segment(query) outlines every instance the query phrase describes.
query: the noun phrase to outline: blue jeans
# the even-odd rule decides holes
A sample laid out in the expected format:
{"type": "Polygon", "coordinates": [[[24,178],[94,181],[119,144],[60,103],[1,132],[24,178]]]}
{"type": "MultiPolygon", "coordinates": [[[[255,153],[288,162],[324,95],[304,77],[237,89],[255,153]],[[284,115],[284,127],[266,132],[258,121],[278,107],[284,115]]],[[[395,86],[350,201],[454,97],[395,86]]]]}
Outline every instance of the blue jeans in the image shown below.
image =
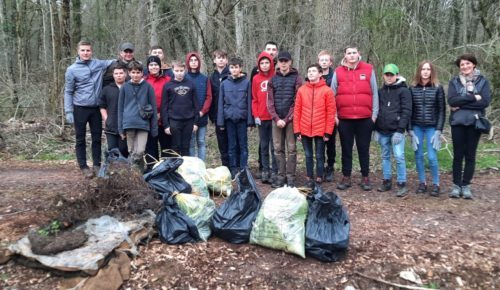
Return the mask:
{"type": "Polygon", "coordinates": [[[437,128],[431,127],[425,127],[414,125],[413,124],[412,128],[419,141],[417,151],[415,151],[416,167],[420,184],[421,183],[426,183],[425,171],[424,162],[424,137],[427,148],[427,155],[429,166],[431,170],[432,180],[433,184],[439,185],[439,167],[437,155],[437,151],[433,147],[430,141],[434,134],[437,128]]]}
{"type": "Polygon", "coordinates": [[[396,161],[396,166],[397,182],[399,183],[406,182],[406,165],[404,152],[405,146],[405,138],[399,144],[395,145],[392,144],[391,139],[394,133],[388,134],[383,134],[379,132],[380,137],[379,139],[379,143],[381,147],[381,154],[382,162],[383,178],[389,181],[392,177],[391,169],[392,165],[391,158],[391,153],[393,154],[396,161]]]}
{"type": "Polygon", "coordinates": [[[325,155],[325,142],[322,137],[318,136],[312,137],[303,136],[301,137],[306,159],[306,167],[307,177],[313,178],[314,161],[313,160],[314,155],[313,150],[313,141],[314,141],[316,157],[316,176],[322,179],[323,174],[325,155]]]}
{"type": "Polygon", "coordinates": [[[225,122],[225,127],[227,131],[229,149],[228,151],[230,168],[232,171],[238,168],[238,164],[241,169],[247,167],[248,157],[248,149],[247,128],[247,124],[246,120],[241,120],[235,121],[227,119],[225,122]],[[238,150],[237,148],[239,145],[239,154],[237,154],[238,150]]]}
{"type": "Polygon", "coordinates": [[[189,155],[192,156],[196,157],[196,147],[198,147],[198,153],[197,157],[204,161],[205,161],[206,153],[206,146],[205,139],[207,128],[207,126],[202,126],[204,127],[199,127],[197,131],[193,133],[191,138],[189,151],[189,155]]]}

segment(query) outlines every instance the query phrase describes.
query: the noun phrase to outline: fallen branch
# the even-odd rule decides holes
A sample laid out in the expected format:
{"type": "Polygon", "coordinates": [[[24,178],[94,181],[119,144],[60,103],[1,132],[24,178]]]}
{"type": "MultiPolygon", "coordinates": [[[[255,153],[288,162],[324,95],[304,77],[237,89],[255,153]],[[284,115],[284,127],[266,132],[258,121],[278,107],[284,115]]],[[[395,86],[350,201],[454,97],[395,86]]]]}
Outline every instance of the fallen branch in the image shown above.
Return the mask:
{"type": "Polygon", "coordinates": [[[380,279],[381,278],[372,277],[361,273],[357,271],[354,272],[354,273],[362,277],[373,280],[378,282],[383,283],[387,285],[393,286],[405,289],[420,290],[427,290],[430,288],[419,287],[417,286],[405,285],[394,283],[380,279]]]}
{"type": "Polygon", "coordinates": [[[4,217],[17,214],[20,213],[22,213],[27,212],[32,210],[30,209],[26,209],[28,210],[24,210],[10,213],[2,214],[0,214],[0,217],[4,217]]]}

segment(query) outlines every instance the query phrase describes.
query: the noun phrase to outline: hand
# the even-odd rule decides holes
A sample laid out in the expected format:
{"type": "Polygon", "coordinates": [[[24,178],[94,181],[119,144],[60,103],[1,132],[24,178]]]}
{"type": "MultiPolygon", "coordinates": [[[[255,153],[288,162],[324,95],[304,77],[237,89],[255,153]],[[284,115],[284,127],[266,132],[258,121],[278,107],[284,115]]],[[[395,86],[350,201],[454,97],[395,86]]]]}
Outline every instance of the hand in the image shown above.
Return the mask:
{"type": "Polygon", "coordinates": [[[172,135],[171,132],[170,127],[166,128],[165,128],[164,132],[166,132],[164,133],[168,135],[172,135]]]}
{"type": "Polygon", "coordinates": [[[338,117],[335,117],[335,125],[338,125],[339,124],[339,120],[338,117]]]}
{"type": "Polygon", "coordinates": [[[200,117],[203,117],[204,116],[203,112],[200,111],[199,113],[200,117]]]}
{"type": "Polygon", "coordinates": [[[329,141],[329,137],[325,136],[324,135],[323,139],[326,143],[327,142],[329,141]]]}
{"type": "Polygon", "coordinates": [[[437,151],[440,149],[441,141],[441,132],[440,130],[436,130],[434,134],[431,138],[430,142],[431,142],[433,148],[437,151]]]}
{"type": "Polygon", "coordinates": [[[401,133],[397,132],[393,134],[391,140],[392,144],[395,145],[399,144],[403,141],[404,137],[405,136],[401,133]]]}
{"type": "Polygon", "coordinates": [[[377,130],[374,130],[373,137],[373,141],[377,142],[378,143],[380,139],[380,135],[377,130]]]}
{"type": "Polygon", "coordinates": [[[255,125],[260,126],[261,126],[261,122],[260,118],[255,118],[255,125]]]}
{"type": "Polygon", "coordinates": [[[126,135],[124,134],[120,134],[121,139],[124,140],[126,139],[126,135]]]}
{"type": "Polygon", "coordinates": [[[376,119],[376,117],[372,117],[372,121],[375,125],[376,122],[377,117],[376,119]]]}
{"type": "Polygon", "coordinates": [[[417,151],[419,143],[419,140],[417,136],[415,135],[413,130],[410,130],[409,133],[411,137],[412,147],[413,150],[416,151],[417,151]]]}
{"type": "Polygon", "coordinates": [[[286,122],[285,121],[280,119],[280,120],[277,121],[277,126],[280,128],[284,128],[286,126],[286,122]]]}
{"type": "Polygon", "coordinates": [[[225,130],[225,127],[219,127],[220,130],[223,131],[225,130]]]}
{"type": "Polygon", "coordinates": [[[473,97],[475,97],[476,101],[480,101],[482,99],[481,95],[477,94],[473,97]]]}
{"type": "Polygon", "coordinates": [[[67,112],[65,118],[66,118],[66,122],[69,124],[74,124],[74,117],[73,112],[67,112]]]}
{"type": "Polygon", "coordinates": [[[297,141],[301,142],[299,141],[301,141],[301,136],[299,133],[297,136],[297,141]]]}
{"type": "Polygon", "coordinates": [[[455,111],[459,110],[461,108],[459,107],[451,107],[450,105],[450,110],[454,112],[455,111]]]}
{"type": "Polygon", "coordinates": [[[197,125],[193,125],[193,133],[194,133],[198,130],[198,126],[197,125]]]}

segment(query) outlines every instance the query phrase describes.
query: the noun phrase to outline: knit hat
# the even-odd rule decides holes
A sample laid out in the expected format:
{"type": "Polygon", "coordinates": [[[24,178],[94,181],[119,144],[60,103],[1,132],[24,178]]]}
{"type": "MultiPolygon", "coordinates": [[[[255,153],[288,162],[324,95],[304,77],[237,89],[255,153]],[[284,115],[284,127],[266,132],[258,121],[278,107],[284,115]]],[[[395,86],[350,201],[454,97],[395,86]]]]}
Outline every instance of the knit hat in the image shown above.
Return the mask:
{"type": "Polygon", "coordinates": [[[399,68],[394,64],[388,64],[384,67],[383,72],[384,74],[389,73],[391,73],[395,75],[399,74],[399,68]]]}
{"type": "Polygon", "coordinates": [[[149,67],[149,64],[155,62],[153,63],[157,63],[160,67],[161,65],[161,61],[159,57],[154,55],[150,55],[152,56],[148,56],[147,60],[146,64],[147,62],[147,67],[149,67]]]}

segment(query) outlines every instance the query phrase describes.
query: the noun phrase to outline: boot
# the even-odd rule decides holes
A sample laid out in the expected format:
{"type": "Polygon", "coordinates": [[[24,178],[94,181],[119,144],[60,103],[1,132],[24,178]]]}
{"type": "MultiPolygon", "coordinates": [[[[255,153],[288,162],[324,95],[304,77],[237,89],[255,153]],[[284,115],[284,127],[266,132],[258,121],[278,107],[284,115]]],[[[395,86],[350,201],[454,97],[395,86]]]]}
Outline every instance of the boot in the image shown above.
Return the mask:
{"type": "Polygon", "coordinates": [[[334,171],[333,166],[327,166],[325,169],[325,171],[324,178],[326,182],[332,182],[334,178],[334,171]]]}
{"type": "Polygon", "coordinates": [[[360,186],[364,191],[368,191],[372,190],[372,186],[371,184],[368,176],[364,177],[363,176],[360,184],[360,186]]]}
{"type": "Polygon", "coordinates": [[[285,182],[285,177],[279,176],[277,176],[271,186],[273,187],[271,188],[279,188],[284,186],[285,182]]]}
{"type": "Polygon", "coordinates": [[[424,183],[420,183],[418,187],[416,192],[417,194],[424,193],[427,191],[427,185],[424,183]]]}
{"type": "Polygon", "coordinates": [[[261,177],[261,182],[264,183],[271,183],[271,180],[269,171],[263,171],[261,177]]]}
{"type": "Polygon", "coordinates": [[[382,183],[377,189],[377,191],[381,192],[385,192],[391,190],[392,188],[392,181],[389,179],[384,179],[382,183]]]}
{"type": "Polygon", "coordinates": [[[461,189],[462,191],[461,187],[455,184],[453,184],[452,187],[452,189],[450,193],[449,192],[449,197],[452,198],[459,198],[461,194],[461,189]]]}
{"type": "Polygon", "coordinates": [[[431,189],[430,195],[434,197],[438,197],[440,194],[440,189],[439,185],[435,184],[433,184],[432,191],[431,189]]]}
{"type": "Polygon", "coordinates": [[[295,187],[295,185],[294,178],[289,176],[287,176],[287,186],[290,187],[295,187]]]}
{"type": "Polygon", "coordinates": [[[337,188],[337,189],[342,190],[344,190],[352,186],[351,181],[351,180],[350,176],[343,176],[343,177],[340,183],[338,183],[337,188]]]}
{"type": "Polygon", "coordinates": [[[399,182],[401,183],[397,183],[397,189],[396,196],[399,197],[403,197],[407,195],[407,191],[408,191],[406,186],[406,182],[399,182]]]}

